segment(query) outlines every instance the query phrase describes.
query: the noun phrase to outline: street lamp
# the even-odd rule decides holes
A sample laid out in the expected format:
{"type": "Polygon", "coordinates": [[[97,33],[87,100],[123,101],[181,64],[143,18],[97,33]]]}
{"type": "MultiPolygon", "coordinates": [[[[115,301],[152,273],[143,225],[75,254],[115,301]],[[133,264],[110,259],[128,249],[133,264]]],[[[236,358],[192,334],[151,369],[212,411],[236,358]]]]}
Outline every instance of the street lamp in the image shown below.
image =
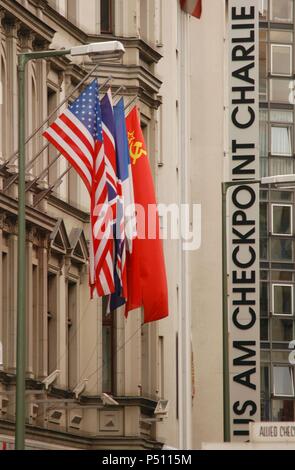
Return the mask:
{"type": "Polygon", "coordinates": [[[125,50],[121,42],[117,41],[109,41],[73,47],[69,49],[59,50],[53,50],[24,53],[18,54],[18,107],[19,105],[18,128],[19,154],[18,159],[19,174],[18,181],[18,256],[17,265],[18,269],[17,290],[17,348],[16,371],[16,416],[15,439],[15,450],[23,450],[25,447],[25,381],[26,359],[26,261],[25,202],[25,92],[25,73],[26,65],[30,60],[43,59],[53,57],[58,57],[68,55],[72,56],[83,55],[88,55],[94,60],[114,58],[119,58],[124,54],[125,50]]]}
{"type": "Polygon", "coordinates": [[[223,303],[223,405],[224,427],[224,442],[230,442],[230,396],[229,383],[230,379],[229,374],[229,366],[228,327],[228,294],[227,271],[227,234],[226,211],[227,193],[230,188],[238,186],[242,184],[248,185],[259,184],[265,185],[270,184],[287,189],[293,184],[293,189],[295,184],[295,174],[289,175],[279,175],[267,177],[263,177],[260,179],[245,180],[224,182],[222,184],[222,281],[223,303]]]}

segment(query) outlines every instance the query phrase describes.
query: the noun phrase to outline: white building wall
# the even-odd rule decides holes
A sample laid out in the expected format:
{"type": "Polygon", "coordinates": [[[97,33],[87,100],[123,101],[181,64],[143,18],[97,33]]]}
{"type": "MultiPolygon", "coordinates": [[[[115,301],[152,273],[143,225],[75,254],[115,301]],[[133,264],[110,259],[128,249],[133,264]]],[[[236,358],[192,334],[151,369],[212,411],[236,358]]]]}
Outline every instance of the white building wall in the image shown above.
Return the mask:
{"type": "Polygon", "coordinates": [[[192,323],[192,344],[194,355],[196,390],[192,411],[193,431],[193,448],[200,448],[202,442],[223,441],[222,339],[222,278],[221,183],[223,178],[224,156],[224,90],[226,86],[224,78],[224,71],[226,56],[224,50],[225,4],[224,0],[207,0],[204,4],[202,19],[198,22],[192,18],[190,22],[191,48],[191,166],[191,203],[200,203],[202,207],[202,242],[201,249],[191,253],[191,267],[192,323]]]}

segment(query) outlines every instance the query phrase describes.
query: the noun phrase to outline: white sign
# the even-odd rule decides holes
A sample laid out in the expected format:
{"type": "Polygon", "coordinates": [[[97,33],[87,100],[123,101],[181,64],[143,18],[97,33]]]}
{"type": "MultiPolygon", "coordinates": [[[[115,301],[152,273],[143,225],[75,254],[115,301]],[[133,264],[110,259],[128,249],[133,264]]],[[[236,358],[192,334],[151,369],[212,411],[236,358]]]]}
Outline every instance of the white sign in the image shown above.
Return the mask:
{"type": "Polygon", "coordinates": [[[260,421],[260,347],[259,318],[259,185],[250,183],[249,180],[257,180],[259,176],[259,79],[258,75],[259,53],[259,25],[258,20],[259,0],[229,0],[228,9],[229,91],[229,156],[228,160],[229,180],[240,183],[228,191],[228,221],[227,225],[228,241],[228,304],[229,344],[230,402],[230,417],[231,441],[246,442],[249,438],[249,422],[260,421]]]}
{"type": "Polygon", "coordinates": [[[250,441],[258,443],[263,442],[295,442],[295,422],[262,422],[258,423],[250,423],[250,441]]]}

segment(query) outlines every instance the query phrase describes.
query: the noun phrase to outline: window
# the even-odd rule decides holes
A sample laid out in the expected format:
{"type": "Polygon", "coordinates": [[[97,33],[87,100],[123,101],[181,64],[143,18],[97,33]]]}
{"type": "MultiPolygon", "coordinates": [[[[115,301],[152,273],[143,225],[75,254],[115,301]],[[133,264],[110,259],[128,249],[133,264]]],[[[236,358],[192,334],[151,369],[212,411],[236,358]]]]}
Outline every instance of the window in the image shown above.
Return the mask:
{"type": "Polygon", "coordinates": [[[263,202],[264,203],[260,203],[260,236],[262,237],[266,237],[268,234],[267,228],[268,226],[267,207],[267,203],[263,202]]]}
{"type": "Polygon", "coordinates": [[[264,282],[263,282],[261,283],[260,284],[260,316],[263,317],[268,317],[269,313],[268,300],[268,283],[264,282]]]}
{"type": "Polygon", "coordinates": [[[267,157],[268,155],[268,134],[269,124],[267,118],[267,113],[265,113],[266,115],[266,119],[264,115],[263,117],[261,111],[260,113],[260,119],[259,128],[260,126],[259,133],[260,144],[259,148],[260,150],[260,154],[261,158],[263,156],[267,157]]]}
{"type": "Polygon", "coordinates": [[[272,235],[292,235],[292,227],[293,223],[292,218],[293,220],[292,213],[292,206],[290,205],[272,204],[272,235]]]}
{"type": "Polygon", "coordinates": [[[41,358],[40,341],[41,334],[42,328],[42,322],[41,313],[42,311],[39,307],[39,301],[40,303],[39,294],[39,276],[38,265],[33,264],[32,269],[32,301],[33,331],[33,336],[32,340],[33,342],[33,369],[35,374],[35,378],[39,376],[41,358]]]}
{"type": "Polygon", "coordinates": [[[281,396],[292,397],[294,396],[294,392],[293,373],[292,368],[288,366],[273,366],[273,392],[274,396],[281,396]]]}
{"type": "Polygon", "coordinates": [[[292,103],[293,97],[293,81],[281,79],[271,79],[270,82],[270,100],[274,102],[287,103],[292,103]]]}
{"type": "Polygon", "coordinates": [[[293,321],[279,318],[273,318],[272,321],[272,341],[281,342],[290,342],[293,338],[293,321]]]}
{"type": "Polygon", "coordinates": [[[264,420],[269,420],[270,418],[270,396],[269,375],[269,367],[264,365],[261,368],[261,376],[260,374],[261,380],[261,419],[264,420]]]}
{"type": "Polygon", "coordinates": [[[268,238],[264,238],[260,237],[260,259],[263,260],[267,260],[268,258],[268,238]]]}
{"type": "MultiPolygon", "coordinates": [[[[52,113],[56,108],[58,104],[58,96],[56,90],[49,88],[47,90],[47,107],[48,115],[52,113]]],[[[49,183],[52,184],[57,180],[58,176],[58,160],[52,165],[51,165],[49,169],[48,174],[49,183]]],[[[57,157],[58,153],[57,149],[50,143],[48,151],[48,165],[57,157]]],[[[53,123],[57,116],[54,114],[48,122],[49,125],[53,123]]]]}
{"type": "Polygon", "coordinates": [[[291,126],[279,126],[271,125],[271,154],[281,156],[291,156],[292,154],[291,126]]]}
{"type": "Polygon", "coordinates": [[[289,157],[280,157],[276,156],[269,159],[270,163],[270,174],[273,175],[281,175],[292,174],[294,173],[293,168],[294,168],[294,164],[293,160],[289,157]]]}
{"type": "Polygon", "coordinates": [[[5,366],[3,367],[8,367],[8,363],[9,349],[11,345],[10,343],[9,318],[9,283],[10,285],[9,278],[9,273],[8,254],[3,252],[2,253],[2,273],[1,277],[2,285],[2,310],[0,318],[0,321],[2,321],[2,335],[3,335],[1,339],[2,343],[2,364],[0,364],[5,366]]]}
{"type": "Polygon", "coordinates": [[[260,31],[259,36],[259,97],[260,101],[267,101],[267,86],[268,66],[268,54],[267,33],[264,31],[260,31]]]}
{"type": "Polygon", "coordinates": [[[112,0],[101,0],[101,33],[112,33],[113,27],[113,4],[112,0]]]}
{"type": "Polygon", "coordinates": [[[292,45],[287,45],[271,44],[271,73],[274,75],[285,75],[290,76],[292,73],[292,45]]]}
{"type": "Polygon", "coordinates": [[[276,43],[293,43],[293,33],[289,31],[273,30],[271,30],[270,33],[270,41],[276,43]]]}
{"type": "Polygon", "coordinates": [[[271,279],[277,281],[291,281],[293,280],[292,271],[272,271],[271,274],[271,279]]]}
{"type": "Polygon", "coordinates": [[[293,22],[293,0],[271,0],[271,9],[270,7],[271,19],[272,21],[289,23],[293,22]]]}
{"type": "Polygon", "coordinates": [[[283,284],[273,284],[272,289],[272,295],[273,297],[272,301],[273,305],[273,315],[293,315],[294,311],[293,304],[293,285],[283,284]]]}
{"type": "Polygon", "coordinates": [[[58,368],[57,359],[57,311],[58,307],[57,288],[57,275],[54,273],[48,273],[48,301],[47,324],[48,347],[47,356],[47,369],[48,375],[54,371],[58,368]]]}
{"type": "Polygon", "coordinates": [[[0,56],[1,63],[0,66],[1,73],[0,80],[0,108],[1,112],[0,121],[1,126],[0,133],[0,158],[4,157],[6,160],[8,156],[7,153],[7,134],[6,130],[7,126],[7,121],[5,118],[7,115],[7,80],[6,65],[3,58],[0,56]]]}
{"type": "Polygon", "coordinates": [[[284,238],[285,239],[278,238],[275,238],[271,239],[271,257],[272,261],[280,261],[289,262],[293,260],[293,247],[292,240],[284,238]]]}
{"type": "Polygon", "coordinates": [[[68,298],[67,305],[68,309],[67,316],[67,329],[68,333],[67,338],[67,343],[68,377],[68,387],[72,389],[77,384],[78,376],[77,378],[78,355],[78,351],[77,320],[78,310],[77,283],[72,281],[68,280],[68,298]]]}
{"type": "Polygon", "coordinates": [[[102,331],[102,352],[103,356],[102,365],[102,388],[103,392],[111,393],[113,390],[114,361],[113,354],[113,314],[106,314],[106,306],[104,303],[103,308],[102,331]]]}
{"type": "Polygon", "coordinates": [[[272,122],[283,123],[293,123],[293,111],[275,109],[271,109],[270,112],[270,119],[272,122]]]}
{"type": "Polygon", "coordinates": [[[263,341],[268,341],[269,339],[269,323],[268,319],[261,319],[260,322],[260,340],[263,341]]]}
{"type": "Polygon", "coordinates": [[[159,374],[158,382],[159,390],[159,396],[160,398],[164,398],[164,373],[165,369],[164,364],[164,338],[163,336],[159,336],[158,350],[158,354],[159,374]]]}
{"type": "Polygon", "coordinates": [[[281,422],[282,421],[294,421],[294,401],[292,400],[273,400],[272,403],[272,420],[275,421],[281,422]]]}

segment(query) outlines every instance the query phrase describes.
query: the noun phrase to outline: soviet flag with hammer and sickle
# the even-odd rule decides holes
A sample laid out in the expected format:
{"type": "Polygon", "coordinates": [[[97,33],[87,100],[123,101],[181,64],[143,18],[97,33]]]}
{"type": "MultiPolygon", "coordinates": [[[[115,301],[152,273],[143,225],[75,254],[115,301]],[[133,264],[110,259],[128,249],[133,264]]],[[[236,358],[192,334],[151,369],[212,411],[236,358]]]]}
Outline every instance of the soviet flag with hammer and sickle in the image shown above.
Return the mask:
{"type": "Polygon", "coordinates": [[[137,237],[134,241],[132,253],[127,253],[127,272],[128,298],[126,306],[126,314],[133,309],[140,307],[144,307],[144,322],[146,323],[168,317],[168,292],[165,265],[162,242],[160,235],[159,219],[154,186],[151,170],[143,135],[140,124],[140,119],[136,105],[127,116],[126,121],[134,191],[134,202],[136,206],[137,228],[137,237]]]}

